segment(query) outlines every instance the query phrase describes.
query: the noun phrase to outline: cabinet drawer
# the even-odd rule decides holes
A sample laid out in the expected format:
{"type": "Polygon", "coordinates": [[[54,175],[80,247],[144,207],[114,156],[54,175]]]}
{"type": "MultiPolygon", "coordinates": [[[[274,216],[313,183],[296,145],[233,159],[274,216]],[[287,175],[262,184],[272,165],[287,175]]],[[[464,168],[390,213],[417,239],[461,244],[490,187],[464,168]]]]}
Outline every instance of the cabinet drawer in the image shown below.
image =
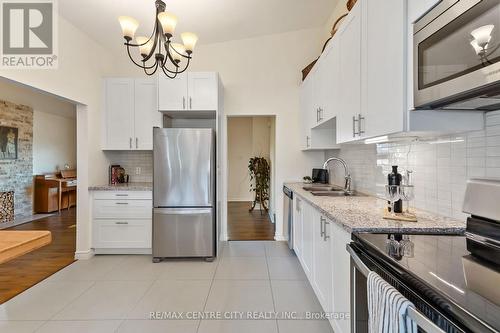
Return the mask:
{"type": "Polygon", "coordinates": [[[94,191],[93,198],[97,200],[111,200],[115,199],[134,200],[152,200],[152,191],[94,191]]]}
{"type": "Polygon", "coordinates": [[[152,223],[151,219],[137,220],[115,219],[103,220],[95,219],[93,222],[93,248],[151,248],[152,223]]]}
{"type": "Polygon", "coordinates": [[[152,219],[152,200],[94,200],[93,205],[93,214],[94,218],[103,219],[152,219]]]}

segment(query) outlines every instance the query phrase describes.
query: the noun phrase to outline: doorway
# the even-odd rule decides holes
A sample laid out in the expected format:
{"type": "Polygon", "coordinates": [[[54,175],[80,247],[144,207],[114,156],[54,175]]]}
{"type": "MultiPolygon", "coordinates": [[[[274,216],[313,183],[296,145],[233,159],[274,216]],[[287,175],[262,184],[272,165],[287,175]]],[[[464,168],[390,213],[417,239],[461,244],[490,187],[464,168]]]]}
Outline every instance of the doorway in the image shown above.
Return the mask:
{"type": "Polygon", "coordinates": [[[275,232],[275,188],[274,184],[275,166],[275,116],[228,116],[227,121],[227,221],[227,230],[228,240],[274,240],[275,232]],[[257,175],[251,175],[250,165],[254,165],[260,170],[257,175]],[[257,183],[256,177],[261,177],[257,183]]]}
{"type": "MultiPolygon", "coordinates": [[[[0,128],[15,133],[9,142],[13,146],[9,151],[12,156],[5,156],[7,139],[0,140],[1,167],[0,178],[0,192],[9,193],[13,199],[13,213],[8,216],[4,214],[0,224],[0,230],[3,234],[18,240],[28,242],[34,234],[40,231],[50,232],[50,242],[42,247],[34,246],[23,254],[5,258],[0,265],[0,304],[13,297],[75,261],[77,214],[77,191],[76,178],[77,150],[77,107],[75,103],[51,94],[8,80],[0,79],[0,128]]],[[[2,242],[2,249],[9,249],[9,242],[2,242]]]]}

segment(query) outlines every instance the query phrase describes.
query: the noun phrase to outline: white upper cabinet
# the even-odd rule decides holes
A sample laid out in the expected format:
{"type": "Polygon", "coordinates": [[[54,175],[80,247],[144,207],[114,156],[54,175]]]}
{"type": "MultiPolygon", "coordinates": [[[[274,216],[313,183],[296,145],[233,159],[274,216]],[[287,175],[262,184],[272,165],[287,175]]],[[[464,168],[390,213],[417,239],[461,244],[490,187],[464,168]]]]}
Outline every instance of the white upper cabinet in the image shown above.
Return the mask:
{"type": "Polygon", "coordinates": [[[404,131],[404,111],[406,107],[406,91],[405,87],[406,73],[405,61],[406,19],[406,10],[405,1],[397,0],[364,0],[360,2],[362,9],[362,17],[361,54],[362,58],[361,69],[362,118],[358,124],[361,128],[361,137],[372,137],[404,131]]]}
{"type": "Polygon", "coordinates": [[[337,106],[340,90],[340,70],[338,39],[332,39],[329,44],[320,60],[316,78],[318,101],[318,123],[322,123],[331,119],[336,116],[337,106]]]}
{"type": "Polygon", "coordinates": [[[162,124],[162,116],[157,109],[157,85],[155,79],[149,79],[114,78],[105,80],[104,96],[105,102],[102,150],[152,150],[152,128],[156,126],[160,127],[162,124]]]}
{"type": "Polygon", "coordinates": [[[156,80],[148,79],[135,79],[135,106],[134,117],[135,139],[135,148],[141,150],[153,150],[153,140],[152,127],[162,127],[162,114],[158,112],[157,99],[157,87],[156,80]]]}
{"type": "Polygon", "coordinates": [[[347,142],[359,138],[360,134],[359,128],[361,109],[361,34],[362,22],[361,1],[358,1],[349,14],[334,38],[338,38],[340,76],[340,95],[337,104],[339,108],[337,115],[337,143],[347,142]]]}
{"type": "Polygon", "coordinates": [[[218,109],[218,75],[214,72],[189,72],[178,76],[174,80],[164,76],[159,76],[158,103],[159,111],[181,111],[185,110],[202,111],[214,111],[218,109]]]}
{"type": "Polygon", "coordinates": [[[307,78],[302,84],[300,91],[300,113],[301,143],[302,150],[306,150],[311,148],[311,133],[313,110],[313,82],[311,78],[307,78]]]}
{"type": "Polygon", "coordinates": [[[340,148],[335,144],[406,132],[414,132],[421,135],[427,132],[433,135],[478,130],[484,128],[484,117],[481,112],[451,111],[413,111],[413,22],[423,15],[439,2],[438,0],[358,0],[347,16],[301,87],[301,124],[302,128],[301,135],[302,149],[307,150],[340,148]]]}
{"type": "Polygon", "coordinates": [[[193,72],[188,74],[188,110],[198,110],[202,111],[207,110],[217,110],[218,106],[218,93],[217,74],[214,72],[193,72]]]}
{"type": "Polygon", "coordinates": [[[128,150],[132,148],[134,137],[134,79],[121,78],[119,79],[109,79],[105,81],[105,123],[103,143],[103,149],[118,150],[128,150]]]}
{"type": "Polygon", "coordinates": [[[187,101],[188,77],[187,73],[179,74],[175,79],[171,79],[163,75],[159,75],[158,88],[158,106],[159,110],[169,111],[173,111],[186,110],[187,105],[187,101]]]}
{"type": "Polygon", "coordinates": [[[335,132],[335,123],[333,117],[334,106],[331,102],[332,97],[333,79],[331,68],[331,58],[322,59],[309,74],[302,84],[300,91],[300,104],[301,148],[303,150],[313,150],[336,149],[335,132]]]}

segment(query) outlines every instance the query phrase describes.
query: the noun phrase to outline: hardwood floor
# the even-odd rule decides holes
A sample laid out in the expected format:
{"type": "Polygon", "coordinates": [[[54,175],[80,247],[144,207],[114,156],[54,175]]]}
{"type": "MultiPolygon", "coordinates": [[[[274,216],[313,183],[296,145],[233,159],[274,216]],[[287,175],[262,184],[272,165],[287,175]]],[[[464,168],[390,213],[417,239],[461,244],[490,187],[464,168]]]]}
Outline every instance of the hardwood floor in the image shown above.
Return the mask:
{"type": "Polygon", "coordinates": [[[52,232],[52,242],[48,245],[6,263],[0,265],[0,304],[8,300],[51,275],[61,269],[74,262],[74,255],[76,243],[76,208],[62,211],[60,215],[55,215],[7,229],[8,230],[48,230],[52,232]]]}
{"type": "Polygon", "coordinates": [[[270,220],[268,215],[264,210],[262,213],[257,209],[249,213],[249,209],[251,206],[251,202],[228,202],[228,236],[229,240],[274,240],[275,226],[270,220]]]}

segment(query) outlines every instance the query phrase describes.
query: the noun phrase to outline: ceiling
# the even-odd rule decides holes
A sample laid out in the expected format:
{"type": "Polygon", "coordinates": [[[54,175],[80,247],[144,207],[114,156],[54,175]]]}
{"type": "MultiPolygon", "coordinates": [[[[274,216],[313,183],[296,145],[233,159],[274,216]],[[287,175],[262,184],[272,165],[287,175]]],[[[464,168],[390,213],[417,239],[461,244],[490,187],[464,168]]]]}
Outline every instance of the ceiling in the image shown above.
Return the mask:
{"type": "MultiPolygon", "coordinates": [[[[239,39],[323,26],[333,11],[339,0],[194,0],[165,0],[168,11],[174,13],[179,19],[176,31],[176,37],[182,31],[192,31],[198,35],[200,45],[239,39]]],[[[121,31],[117,18],[121,15],[131,16],[138,20],[141,24],[136,35],[148,35],[152,32],[153,20],[155,13],[154,0],[66,0],[58,2],[60,14],[78,28],[86,33],[92,38],[112,51],[122,49],[123,43],[121,31]]]]}

